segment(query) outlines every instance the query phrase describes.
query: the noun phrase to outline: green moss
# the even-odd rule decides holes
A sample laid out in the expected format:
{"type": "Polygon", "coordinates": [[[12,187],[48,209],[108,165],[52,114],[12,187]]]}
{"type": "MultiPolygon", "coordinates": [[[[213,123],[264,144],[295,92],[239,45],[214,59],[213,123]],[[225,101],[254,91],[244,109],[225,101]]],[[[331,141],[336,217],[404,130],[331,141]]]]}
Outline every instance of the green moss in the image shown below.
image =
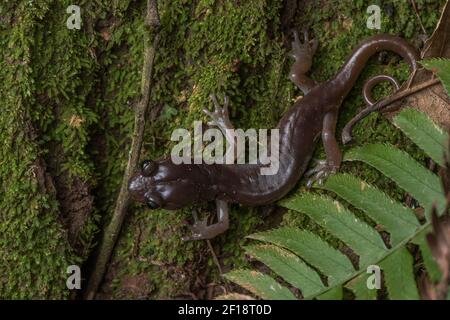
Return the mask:
{"type": "Polygon", "coordinates": [[[2,21],[0,43],[1,48],[0,53],[1,68],[0,77],[0,94],[2,102],[2,115],[0,119],[0,137],[2,144],[0,151],[0,179],[2,187],[0,201],[1,222],[0,227],[0,272],[2,276],[0,283],[0,298],[27,298],[66,298],[69,292],[65,287],[66,270],[69,265],[81,262],[72,252],[66,241],[64,232],[58,222],[58,207],[54,195],[45,188],[41,175],[39,159],[41,152],[30,126],[37,87],[33,77],[33,36],[36,26],[48,12],[49,1],[22,2],[2,4],[1,12],[14,12],[10,17],[10,21],[2,21]]]}

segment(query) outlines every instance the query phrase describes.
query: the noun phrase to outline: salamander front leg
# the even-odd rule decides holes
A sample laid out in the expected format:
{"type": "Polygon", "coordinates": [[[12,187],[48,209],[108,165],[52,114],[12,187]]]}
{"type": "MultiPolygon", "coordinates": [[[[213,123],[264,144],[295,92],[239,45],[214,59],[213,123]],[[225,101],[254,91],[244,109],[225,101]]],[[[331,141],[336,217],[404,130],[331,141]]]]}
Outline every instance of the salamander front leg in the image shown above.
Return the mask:
{"type": "Polygon", "coordinates": [[[208,125],[217,127],[221,130],[223,134],[226,134],[226,130],[230,129],[234,129],[234,128],[229,118],[229,113],[228,109],[229,105],[229,100],[227,96],[224,97],[224,102],[223,107],[219,104],[215,95],[210,93],[210,99],[212,100],[214,107],[214,111],[210,111],[206,109],[203,109],[203,112],[209,116],[211,120],[208,123],[208,125]]]}
{"type": "Polygon", "coordinates": [[[224,102],[222,107],[217,100],[216,96],[214,94],[210,94],[210,99],[212,100],[214,107],[214,111],[210,111],[206,109],[202,111],[209,116],[211,120],[207,124],[211,126],[215,126],[220,129],[220,130],[225,137],[231,149],[227,149],[227,154],[228,156],[228,151],[233,152],[231,158],[235,160],[236,159],[241,157],[243,150],[238,150],[236,143],[236,137],[234,133],[234,127],[231,122],[229,118],[229,109],[228,111],[229,104],[229,100],[227,96],[224,97],[224,102]]]}
{"type": "Polygon", "coordinates": [[[312,65],[312,60],[318,46],[318,42],[314,39],[310,41],[308,32],[305,29],[304,34],[304,38],[303,42],[300,42],[299,37],[297,31],[293,32],[294,36],[294,40],[292,43],[292,50],[290,55],[295,59],[295,61],[292,66],[289,74],[289,78],[305,95],[312,89],[317,85],[315,81],[305,75],[310,69],[312,65]]]}
{"type": "Polygon", "coordinates": [[[335,133],[338,114],[337,109],[336,111],[332,111],[326,114],[323,120],[322,136],[322,140],[324,147],[326,155],[326,160],[319,161],[317,166],[305,174],[307,176],[312,176],[307,183],[307,187],[311,187],[316,181],[321,185],[326,179],[329,175],[338,171],[340,167],[342,160],[342,153],[340,149],[337,141],[335,137],[335,133]]]}
{"type": "Polygon", "coordinates": [[[208,218],[199,221],[195,213],[194,216],[194,225],[190,226],[192,232],[192,236],[187,236],[182,238],[183,241],[198,240],[211,239],[224,232],[229,228],[229,212],[227,202],[220,200],[216,200],[217,215],[218,221],[214,224],[208,225],[208,218]]]}

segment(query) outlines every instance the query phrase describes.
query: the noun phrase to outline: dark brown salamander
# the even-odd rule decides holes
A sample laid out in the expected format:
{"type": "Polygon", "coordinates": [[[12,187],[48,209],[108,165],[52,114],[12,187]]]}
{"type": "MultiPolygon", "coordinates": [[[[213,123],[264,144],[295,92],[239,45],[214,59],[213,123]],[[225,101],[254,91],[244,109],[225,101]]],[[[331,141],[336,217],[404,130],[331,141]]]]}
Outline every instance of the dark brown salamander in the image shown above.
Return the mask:
{"type": "MultiPolygon", "coordinates": [[[[178,209],[188,205],[216,201],[218,217],[217,223],[208,225],[206,220],[198,221],[196,217],[192,230],[192,236],[183,239],[187,240],[210,239],[227,230],[229,224],[227,203],[230,202],[253,206],[272,203],[280,199],[290,191],[304,174],[315,148],[317,138],[321,135],[326,154],[326,160],[321,162],[315,169],[311,170],[313,177],[308,184],[314,181],[321,181],[340,168],[342,157],[335,135],[335,131],[339,108],[345,98],[352,88],[369,58],[377,52],[385,50],[393,51],[403,57],[414,72],[417,68],[418,52],[403,39],[389,35],[376,35],[365,40],[357,46],[344,65],[332,79],[322,84],[317,84],[306,75],[312,64],[312,59],[317,47],[317,42],[309,39],[305,31],[303,44],[295,33],[292,55],[295,59],[289,77],[305,94],[282,118],[278,125],[280,139],[279,154],[279,171],[274,175],[262,175],[260,171],[261,165],[241,164],[174,164],[170,158],[157,161],[145,160],[140,171],[132,178],[129,185],[129,190],[134,200],[145,203],[151,208],[178,209]]],[[[213,118],[213,123],[223,131],[233,128],[228,118],[227,98],[222,108],[217,102],[213,95],[214,112],[205,112],[213,118]]],[[[365,86],[370,90],[377,81],[390,80],[383,76],[365,86]]],[[[370,100],[370,93],[366,92],[365,99],[370,100]]]]}

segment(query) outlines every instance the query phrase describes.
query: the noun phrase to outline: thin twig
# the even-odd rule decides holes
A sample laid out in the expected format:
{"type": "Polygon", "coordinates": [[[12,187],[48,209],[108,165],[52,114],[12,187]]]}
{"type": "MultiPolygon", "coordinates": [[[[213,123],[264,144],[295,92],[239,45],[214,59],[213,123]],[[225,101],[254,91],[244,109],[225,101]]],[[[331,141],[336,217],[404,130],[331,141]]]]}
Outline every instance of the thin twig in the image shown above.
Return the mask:
{"type": "Polygon", "coordinates": [[[211,253],[213,259],[215,263],[218,268],[220,275],[223,275],[222,269],[219,261],[216,254],[215,253],[214,248],[213,248],[211,243],[209,239],[206,240],[209,249],[211,253]]]}
{"type": "Polygon", "coordinates": [[[117,199],[115,208],[110,222],[104,229],[103,236],[96,259],[84,296],[88,300],[94,299],[97,291],[102,280],[118,237],[120,233],[122,224],[128,208],[130,201],[128,186],[129,181],[138,164],[143,140],[143,136],[145,125],[145,117],[149,104],[152,81],[153,65],[155,54],[158,47],[159,39],[160,21],[157,6],[157,0],[147,0],[147,14],[145,20],[145,25],[147,29],[144,35],[144,61],[141,86],[141,98],[135,109],[135,122],[130,151],[127,166],[124,174],[120,191],[117,199]],[[154,35],[153,44],[151,41],[150,34],[154,35]]]}
{"type": "Polygon", "coordinates": [[[410,0],[411,5],[412,5],[419,22],[420,26],[422,30],[425,35],[427,34],[426,29],[425,29],[420,17],[416,4],[414,0],[410,0]]]}
{"type": "Polygon", "coordinates": [[[352,139],[352,130],[354,126],[360,121],[373,112],[378,111],[384,108],[397,101],[427,88],[435,85],[439,83],[439,79],[435,78],[422,83],[418,85],[405,90],[400,91],[385,99],[378,102],[363,110],[357,115],[347,123],[342,132],[342,142],[345,144],[349,143],[352,139]]]}

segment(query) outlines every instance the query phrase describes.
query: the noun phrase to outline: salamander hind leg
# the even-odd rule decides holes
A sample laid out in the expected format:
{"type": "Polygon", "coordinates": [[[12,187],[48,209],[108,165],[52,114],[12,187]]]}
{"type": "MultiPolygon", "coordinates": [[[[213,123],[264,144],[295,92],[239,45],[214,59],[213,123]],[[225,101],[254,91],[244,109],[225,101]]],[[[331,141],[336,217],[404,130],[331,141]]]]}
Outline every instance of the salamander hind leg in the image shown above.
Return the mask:
{"type": "Polygon", "coordinates": [[[307,188],[311,188],[316,181],[319,185],[322,185],[324,182],[329,176],[331,174],[336,172],[336,169],[334,169],[330,166],[328,165],[326,160],[315,160],[316,165],[305,173],[305,177],[309,177],[308,181],[307,182],[307,188]]]}
{"type": "Polygon", "coordinates": [[[320,185],[327,179],[329,175],[335,173],[339,170],[342,160],[342,154],[335,136],[336,125],[338,113],[337,107],[335,110],[331,111],[324,116],[322,131],[322,140],[326,155],[326,160],[319,161],[316,167],[305,173],[305,176],[311,176],[307,183],[307,187],[311,187],[316,181],[320,185]]]}

